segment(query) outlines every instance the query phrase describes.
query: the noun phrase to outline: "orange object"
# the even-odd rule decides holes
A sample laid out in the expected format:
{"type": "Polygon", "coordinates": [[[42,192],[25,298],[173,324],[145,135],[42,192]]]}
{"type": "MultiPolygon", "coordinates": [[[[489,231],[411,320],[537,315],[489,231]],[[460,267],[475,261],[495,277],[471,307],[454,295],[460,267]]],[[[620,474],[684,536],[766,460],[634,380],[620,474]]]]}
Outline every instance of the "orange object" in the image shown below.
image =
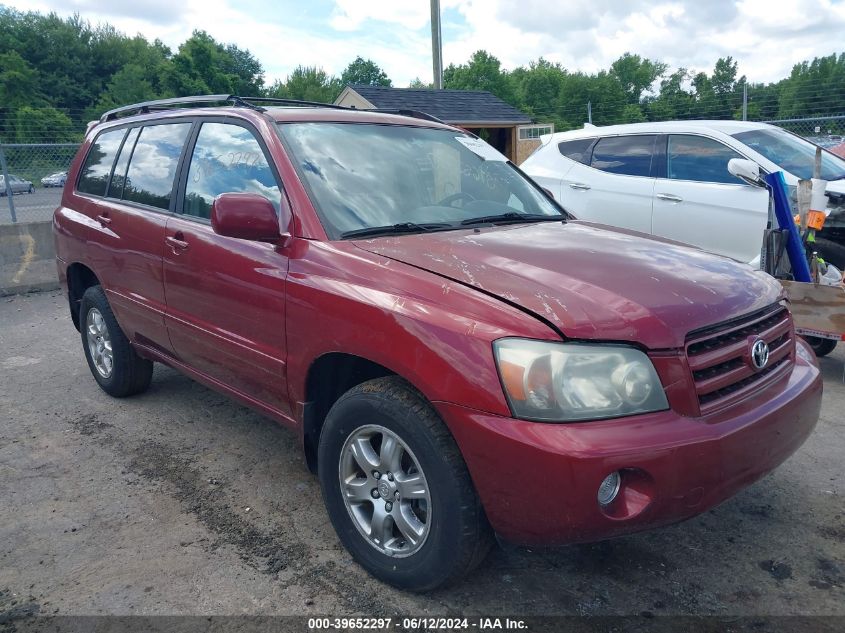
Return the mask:
{"type": "Polygon", "coordinates": [[[824,211],[809,210],[807,217],[807,227],[811,229],[821,230],[824,225],[826,216],[824,211]]]}

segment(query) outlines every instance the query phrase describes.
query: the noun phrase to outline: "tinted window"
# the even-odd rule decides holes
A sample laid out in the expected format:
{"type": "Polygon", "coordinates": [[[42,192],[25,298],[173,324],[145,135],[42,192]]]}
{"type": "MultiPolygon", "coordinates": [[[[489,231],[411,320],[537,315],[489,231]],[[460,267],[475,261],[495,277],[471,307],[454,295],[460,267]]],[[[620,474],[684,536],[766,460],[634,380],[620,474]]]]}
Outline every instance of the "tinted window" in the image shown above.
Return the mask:
{"type": "Polygon", "coordinates": [[[90,149],[80,175],[77,189],[81,192],[101,196],[105,195],[111,170],[122,140],[126,132],[125,128],[102,133],[96,138],[90,149]]]}
{"type": "Polygon", "coordinates": [[[251,132],[240,126],[217,123],[204,123],[201,129],[192,155],[186,188],[183,213],[209,219],[212,201],[218,194],[234,192],[258,193],[270,200],[278,211],[281,198],[281,192],[260,145],[251,132]]]}
{"type": "Polygon", "coordinates": [[[127,172],[122,199],[164,209],[169,207],[173,182],[179,159],[184,143],[191,126],[189,123],[150,126],[143,128],[136,143],[127,172]]]}
{"type": "Polygon", "coordinates": [[[130,158],[141,128],[133,128],[129,132],[118,157],[108,189],[107,195],[116,198],[122,198],[127,169],[130,158]]]}
{"type": "Polygon", "coordinates": [[[638,176],[650,176],[655,135],[633,135],[631,136],[610,137],[600,139],[593,150],[591,166],[606,172],[618,174],[638,176]]]}
{"type": "Polygon", "coordinates": [[[559,151],[564,156],[572,160],[585,164],[589,164],[590,160],[590,154],[588,150],[595,140],[593,137],[586,139],[578,139],[569,141],[565,141],[558,144],[559,151]]]}
{"type": "Polygon", "coordinates": [[[733,158],[743,158],[738,153],[718,141],[704,137],[689,135],[670,135],[668,140],[667,159],[667,176],[671,179],[706,182],[738,184],[742,182],[729,173],[727,167],[728,161],[733,158]]]}

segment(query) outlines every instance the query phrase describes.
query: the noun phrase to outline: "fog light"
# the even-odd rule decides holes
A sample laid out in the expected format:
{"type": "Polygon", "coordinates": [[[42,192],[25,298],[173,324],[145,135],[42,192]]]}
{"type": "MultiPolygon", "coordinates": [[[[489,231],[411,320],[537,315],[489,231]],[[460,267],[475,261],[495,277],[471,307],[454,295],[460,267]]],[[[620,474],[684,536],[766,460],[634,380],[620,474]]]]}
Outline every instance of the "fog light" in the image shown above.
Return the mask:
{"type": "Polygon", "coordinates": [[[599,486],[597,496],[599,504],[605,506],[611,503],[616,497],[620,488],[621,479],[619,471],[615,471],[606,477],[599,486]]]}

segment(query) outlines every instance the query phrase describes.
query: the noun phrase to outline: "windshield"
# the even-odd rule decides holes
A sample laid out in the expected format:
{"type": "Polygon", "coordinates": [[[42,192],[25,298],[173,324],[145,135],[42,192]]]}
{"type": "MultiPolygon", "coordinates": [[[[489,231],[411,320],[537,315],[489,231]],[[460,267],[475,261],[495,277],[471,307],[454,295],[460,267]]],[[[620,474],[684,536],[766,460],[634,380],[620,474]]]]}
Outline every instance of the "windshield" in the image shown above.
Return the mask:
{"type": "Polygon", "coordinates": [[[279,124],[279,130],[310,193],[327,232],[333,238],[355,231],[376,227],[438,225],[438,229],[460,228],[462,221],[506,214],[526,214],[558,219],[562,217],[560,209],[543,195],[534,184],[489,147],[467,148],[478,140],[451,130],[392,125],[310,122],[279,124]]]}
{"type": "MultiPolygon", "coordinates": [[[[769,128],[737,133],[732,136],[780,167],[801,179],[808,179],[812,177],[816,148],[814,144],[779,128],[769,128]]],[[[825,180],[832,180],[841,179],[845,174],[845,162],[832,153],[822,150],[821,178],[825,180]]]]}

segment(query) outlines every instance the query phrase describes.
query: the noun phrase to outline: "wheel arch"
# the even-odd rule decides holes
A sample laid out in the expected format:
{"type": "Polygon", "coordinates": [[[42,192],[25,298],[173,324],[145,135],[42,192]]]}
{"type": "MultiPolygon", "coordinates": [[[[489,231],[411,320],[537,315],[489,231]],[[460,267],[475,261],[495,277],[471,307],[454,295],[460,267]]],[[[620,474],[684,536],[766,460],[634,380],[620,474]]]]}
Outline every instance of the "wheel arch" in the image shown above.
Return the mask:
{"type": "Polygon", "coordinates": [[[92,286],[100,285],[100,281],[96,275],[89,267],[82,263],[76,262],[68,266],[66,271],[68,288],[68,302],[72,320],[77,330],[80,330],[79,313],[80,304],[85,291],[92,286]]]}
{"type": "Polygon", "coordinates": [[[310,471],[316,473],[317,469],[317,451],[321,429],[328,413],[335,402],[350,389],[366,381],[385,376],[400,375],[395,371],[369,359],[354,354],[339,352],[328,352],[316,358],[309,367],[305,383],[305,399],[302,418],[302,442],[307,465],[310,471]]]}

